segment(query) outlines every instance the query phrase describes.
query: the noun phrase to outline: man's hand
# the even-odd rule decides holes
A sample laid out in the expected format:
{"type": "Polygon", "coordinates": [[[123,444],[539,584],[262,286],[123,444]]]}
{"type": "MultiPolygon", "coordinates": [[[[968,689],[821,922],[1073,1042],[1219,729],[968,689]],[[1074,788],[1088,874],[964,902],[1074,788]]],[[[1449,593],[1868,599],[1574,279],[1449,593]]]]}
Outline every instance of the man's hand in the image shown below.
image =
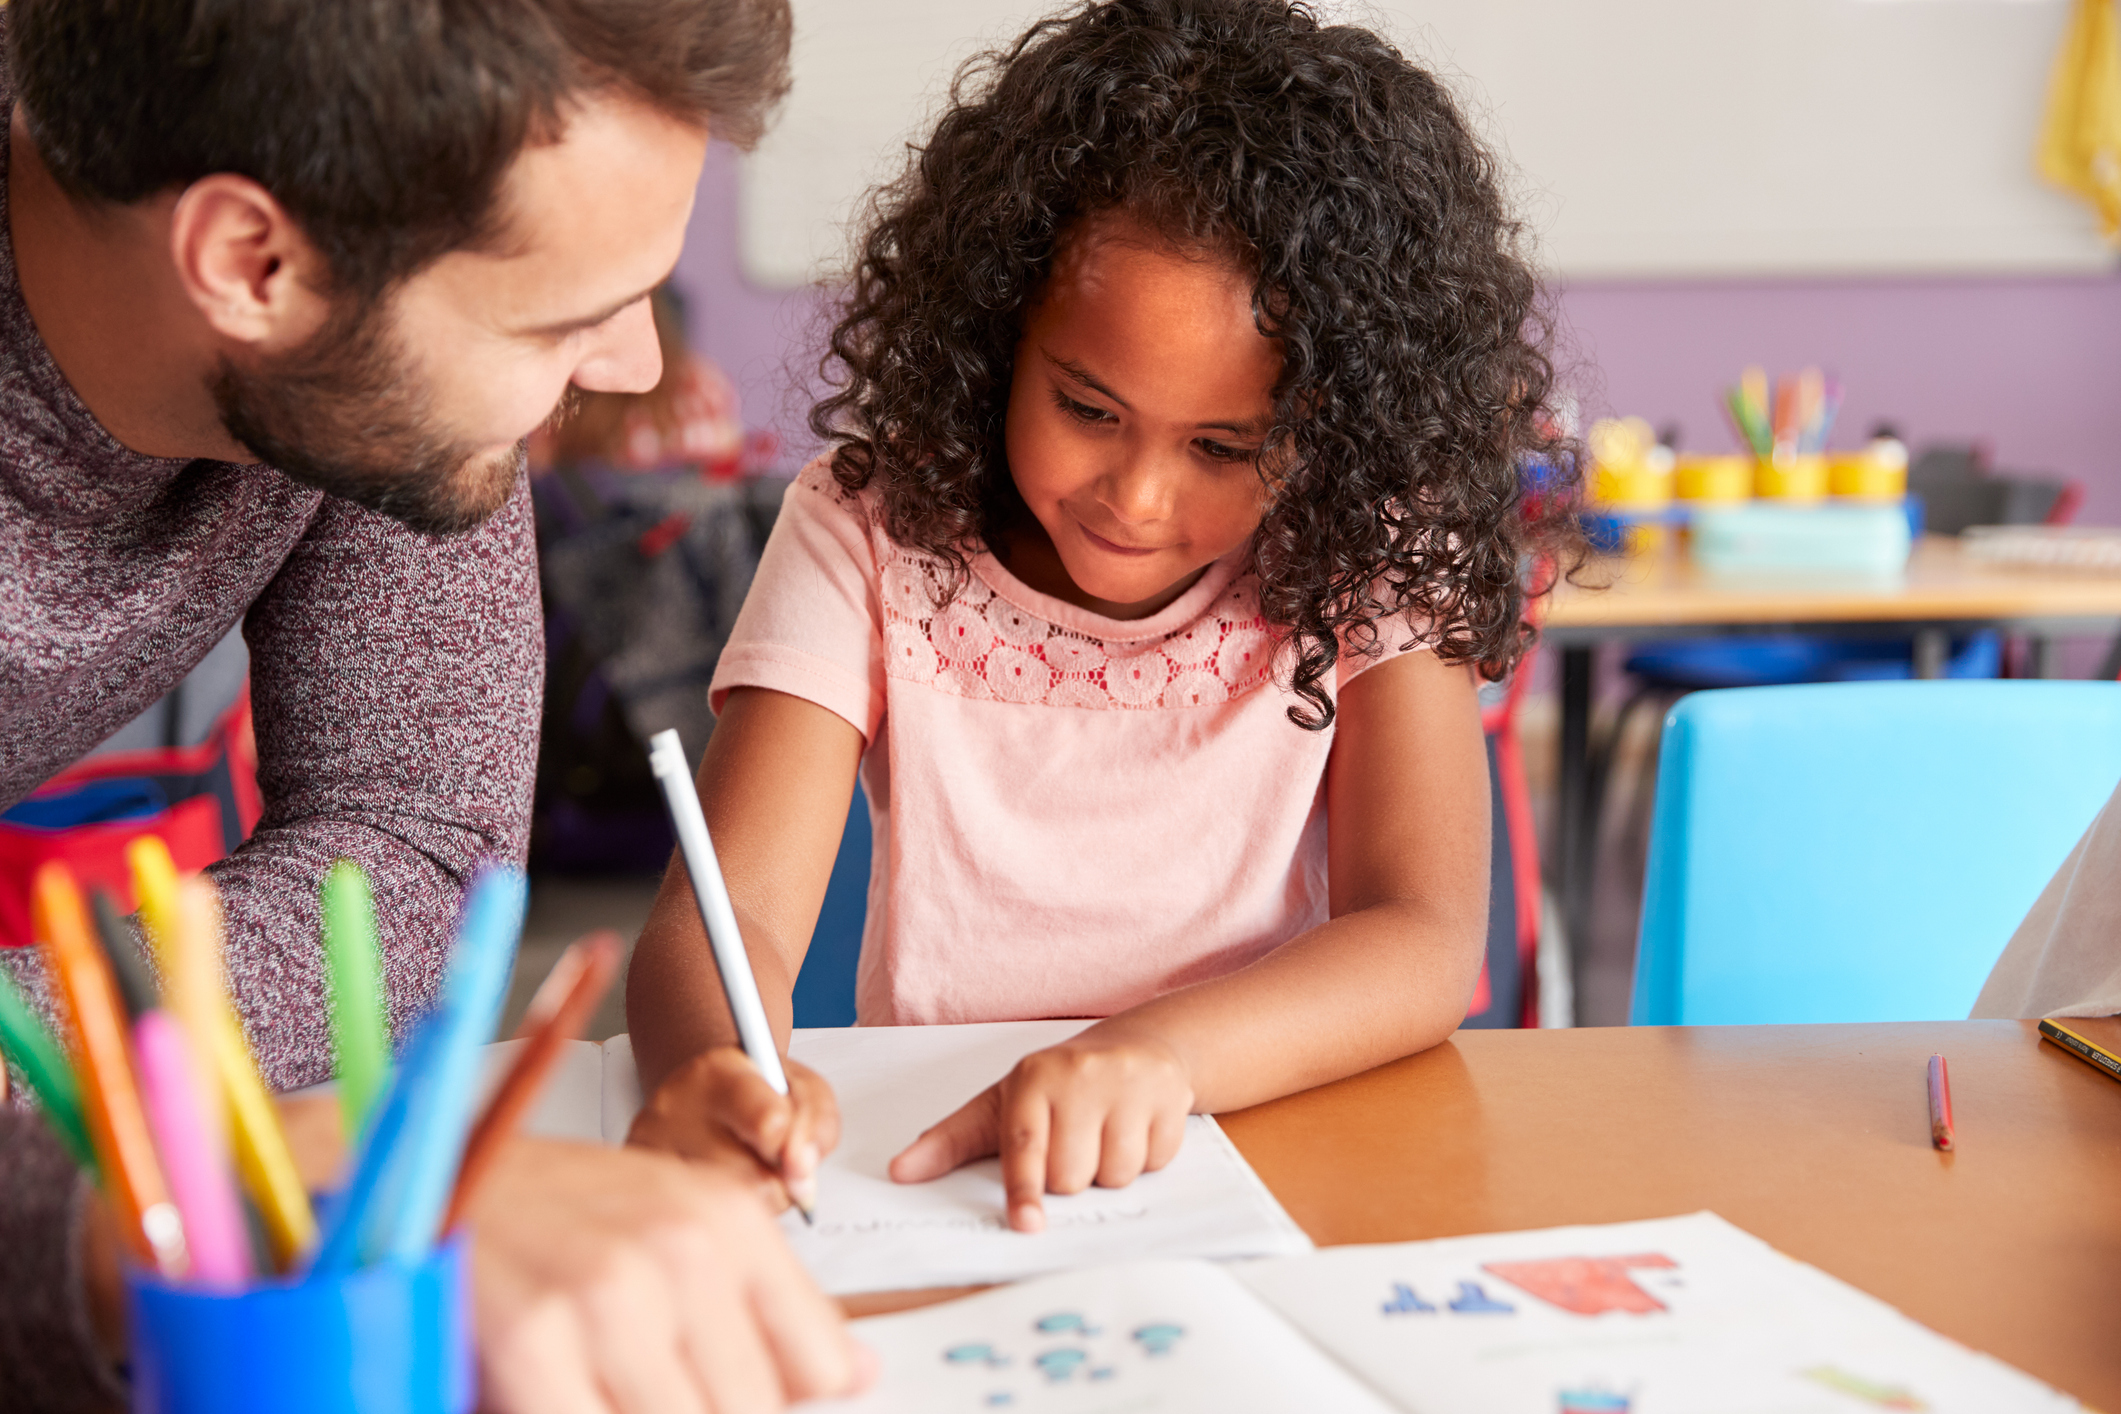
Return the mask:
{"type": "Polygon", "coordinates": [[[890,1177],[904,1184],[931,1180],[975,1160],[1000,1152],[1011,1227],[1026,1233],[1044,1229],[1041,1193],[1073,1194],[1092,1184],[1119,1188],[1169,1163],[1180,1147],[1195,1091],[1183,1060],[1169,1042],[1107,1021],[1059,1045],[1024,1057],[1010,1074],[927,1131],[891,1162],[890,1177]]]}
{"type": "Polygon", "coordinates": [[[786,1206],[790,1194],[807,1204],[814,1201],[817,1170],[823,1156],[836,1146],[841,1128],[836,1100],[827,1082],[815,1072],[791,1059],[784,1062],[791,1095],[777,1095],[742,1050],[731,1045],[708,1049],[671,1073],[648,1099],[630,1129],[627,1144],[667,1151],[751,1183],[776,1212],[786,1206]]]}
{"type": "Polygon", "coordinates": [[[853,1393],[873,1379],[876,1360],[851,1339],[835,1306],[819,1293],[785,1245],[768,1212],[740,1182],[662,1154],[524,1139],[509,1144],[471,1204],[473,1299],[483,1406],[510,1414],[751,1414],[805,1399],[853,1393]]]}

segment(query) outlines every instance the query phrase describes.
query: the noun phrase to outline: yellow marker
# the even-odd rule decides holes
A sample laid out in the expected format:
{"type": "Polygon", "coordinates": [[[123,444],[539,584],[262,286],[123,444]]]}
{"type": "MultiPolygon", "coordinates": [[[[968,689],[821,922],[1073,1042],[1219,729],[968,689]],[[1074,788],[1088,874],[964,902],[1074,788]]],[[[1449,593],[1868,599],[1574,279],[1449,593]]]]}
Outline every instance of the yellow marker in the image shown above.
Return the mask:
{"type": "MultiPolygon", "coordinates": [[[[285,1271],[316,1244],[316,1220],[286,1141],[275,1107],[258,1074],[237,1017],[224,992],[217,1006],[219,1023],[205,1022],[213,1033],[207,1049],[219,1073],[219,1088],[232,1121],[231,1146],[240,1177],[262,1215],[278,1266],[285,1271]]],[[[218,906],[209,883],[201,878],[184,887],[161,839],[143,835],[127,848],[142,917],[156,951],[158,965],[173,977],[181,970],[175,941],[196,916],[199,926],[210,930],[206,949],[218,962],[220,929],[218,906]],[[186,899],[191,889],[203,891],[204,898],[186,899]]]]}

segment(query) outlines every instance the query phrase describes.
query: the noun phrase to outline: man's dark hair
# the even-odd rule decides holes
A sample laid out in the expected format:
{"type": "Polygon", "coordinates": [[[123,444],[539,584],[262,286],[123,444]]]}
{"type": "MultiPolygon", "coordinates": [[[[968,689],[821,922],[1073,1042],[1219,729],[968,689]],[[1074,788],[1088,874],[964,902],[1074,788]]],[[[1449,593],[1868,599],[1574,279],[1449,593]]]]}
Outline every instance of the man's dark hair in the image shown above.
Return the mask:
{"type": "Polygon", "coordinates": [[[43,160],[78,199],[127,204],[221,171],[248,176],[271,192],[324,254],[341,289],[372,298],[450,251],[500,237],[499,184],[524,144],[558,138],[571,97],[617,90],[744,146],[757,139],[767,111],[787,89],[788,0],[14,0],[8,8],[8,53],[18,97],[43,160]]]}

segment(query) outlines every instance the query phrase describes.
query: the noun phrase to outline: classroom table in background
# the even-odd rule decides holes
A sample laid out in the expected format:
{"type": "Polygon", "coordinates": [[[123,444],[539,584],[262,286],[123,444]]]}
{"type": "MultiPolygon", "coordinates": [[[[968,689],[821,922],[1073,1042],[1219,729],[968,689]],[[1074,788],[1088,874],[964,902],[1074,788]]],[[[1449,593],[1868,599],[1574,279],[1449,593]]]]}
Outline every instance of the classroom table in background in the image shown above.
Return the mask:
{"type": "MultiPolygon", "coordinates": [[[[1287,1211],[1319,1245],[1391,1242],[1672,1216],[1706,1209],[1953,1339],[2009,1363],[2097,1408],[2121,1411],[2121,1349],[2112,1314],[2121,1298],[2121,1084],[2039,1038],[2033,1022],[1965,1022],[1856,1025],[1464,1031],[1432,1050],[1348,1079],[1220,1118],[1224,1129],[1287,1211]],[[1950,1059],[1958,1148],[1943,1154],[1931,1148],[1926,1097],[1927,1057],[1950,1059]]],[[[842,1303],[855,1316],[902,1309],[976,1291],[978,1287],[851,1297],[842,1303]]],[[[2103,1045],[2121,1044],[2121,1019],[2070,1022],[2103,1045]]]]}
{"type": "MultiPolygon", "coordinates": [[[[1595,561],[1555,592],[1545,607],[1541,639],[1559,652],[1561,715],[1555,834],[1547,863],[1572,956],[1579,970],[1588,944],[1598,827],[1590,806],[1590,735],[1596,649],[1609,642],[1831,630],[1835,635],[1912,638],[1915,676],[1940,677],[1951,637],[1990,629],[2029,637],[2035,676],[2052,677],[2058,670],[2058,636],[2121,634],[2121,577],[1999,568],[1970,562],[1958,537],[1922,536],[1903,577],[1888,580],[1708,575],[1681,554],[1595,561]]],[[[2099,673],[2109,679],[2121,671],[2121,637],[2099,673]]]]}

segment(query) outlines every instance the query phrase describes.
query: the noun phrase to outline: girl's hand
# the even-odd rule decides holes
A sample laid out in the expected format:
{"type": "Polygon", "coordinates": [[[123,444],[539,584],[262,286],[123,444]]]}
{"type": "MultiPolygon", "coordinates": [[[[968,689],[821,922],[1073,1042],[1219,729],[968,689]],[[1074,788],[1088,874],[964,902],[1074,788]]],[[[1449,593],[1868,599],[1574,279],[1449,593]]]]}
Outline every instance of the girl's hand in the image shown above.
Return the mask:
{"type": "Polygon", "coordinates": [[[775,1212],[786,1207],[791,1194],[807,1205],[814,1202],[817,1170],[823,1155],[836,1146],[840,1128],[836,1099],[822,1076],[797,1062],[783,1059],[791,1095],[777,1095],[739,1046],[715,1046],[672,1071],[649,1099],[631,1125],[626,1143],[666,1151],[734,1174],[754,1184],[775,1212]]]}
{"type": "Polygon", "coordinates": [[[1007,1076],[927,1131],[891,1162],[890,1176],[901,1184],[928,1181],[975,1160],[1000,1152],[1011,1227],[1033,1233],[1044,1227],[1041,1193],[1073,1194],[1091,1184],[1118,1188],[1167,1164],[1178,1153],[1195,1090],[1183,1059],[1171,1044],[1152,1033],[1130,1031],[1123,1025],[1101,1023],[1063,1044],[1024,1057],[1007,1076]]]}

